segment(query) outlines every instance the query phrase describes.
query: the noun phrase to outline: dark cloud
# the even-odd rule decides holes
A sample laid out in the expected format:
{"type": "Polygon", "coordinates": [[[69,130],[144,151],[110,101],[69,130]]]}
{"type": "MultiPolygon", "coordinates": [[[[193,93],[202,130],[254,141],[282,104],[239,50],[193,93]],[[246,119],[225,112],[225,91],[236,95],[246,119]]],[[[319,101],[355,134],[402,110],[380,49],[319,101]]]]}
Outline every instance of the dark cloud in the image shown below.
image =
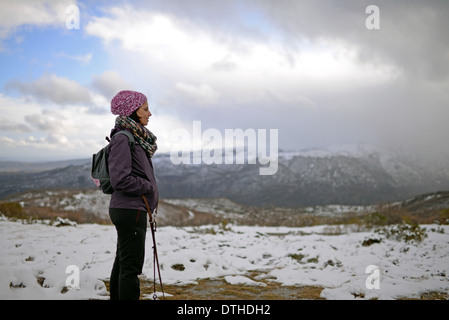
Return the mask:
{"type": "MultiPolygon", "coordinates": [[[[6,87],[36,99],[64,106],[73,104],[87,106],[90,113],[108,112],[109,101],[116,91],[134,85],[136,90],[143,90],[150,98],[156,121],[158,115],[168,114],[185,123],[200,119],[204,129],[250,128],[279,129],[279,146],[284,149],[326,146],[364,141],[415,148],[449,149],[449,127],[445,123],[449,117],[449,96],[446,91],[449,84],[449,42],[446,35],[449,25],[447,1],[399,0],[311,0],[248,0],[214,1],[210,0],[160,1],[134,1],[126,5],[121,2],[112,10],[106,8],[99,16],[87,21],[83,30],[87,35],[103,39],[105,49],[112,63],[104,73],[92,76],[92,83],[88,86],[54,75],[45,75],[31,82],[10,80],[6,87]],[[369,15],[365,10],[372,3],[380,9],[380,30],[367,30],[365,23],[369,15]],[[166,34],[160,25],[154,25],[154,17],[162,18],[169,28],[166,34]],[[150,26],[158,30],[155,41],[141,30],[151,33],[150,26]]],[[[26,117],[26,126],[19,127],[14,123],[3,124],[9,131],[24,132],[31,126],[47,133],[57,128],[57,122],[47,122],[42,118],[26,117]]]]}
{"type": "MultiPolygon", "coordinates": [[[[446,34],[449,29],[449,1],[382,0],[376,1],[323,0],[315,1],[299,0],[283,1],[255,0],[246,2],[239,15],[237,2],[228,1],[225,5],[214,2],[201,9],[176,13],[195,20],[199,19],[211,30],[227,31],[230,38],[252,37],[260,43],[271,44],[274,40],[285,48],[285,61],[292,66],[299,64],[295,59],[305,48],[304,44],[313,47],[327,41],[330,47],[334,44],[354,52],[354,58],[361,68],[368,67],[379,71],[389,67],[395,70],[396,78],[378,84],[362,83],[353,88],[354,80],[343,83],[322,82],[317,89],[306,83],[297,85],[297,94],[290,92],[290,97],[274,94],[278,78],[273,79],[273,83],[257,88],[266,93],[262,99],[254,99],[249,103],[243,103],[235,97],[245,95],[244,90],[234,90],[234,100],[229,91],[217,107],[209,110],[191,105],[187,117],[203,119],[213,127],[252,127],[279,128],[281,145],[286,148],[296,148],[310,145],[315,146],[364,141],[378,142],[393,147],[408,147],[417,151],[442,150],[449,149],[449,144],[446,138],[449,134],[449,127],[445,124],[449,116],[449,95],[445,93],[449,83],[449,41],[446,34]],[[365,9],[372,4],[379,6],[380,30],[370,30],[366,28],[366,20],[370,15],[365,9]],[[248,32],[248,25],[242,17],[255,18],[250,12],[256,12],[259,18],[252,28],[258,32],[248,32]],[[221,9],[224,13],[221,18],[215,18],[221,9]],[[226,21],[234,21],[233,26],[226,26],[226,21]],[[294,100],[295,95],[305,99],[294,100]],[[342,90],[334,89],[340,85],[342,90]],[[242,32],[235,32],[240,28],[242,32]]],[[[237,66],[229,55],[213,65],[214,71],[220,72],[236,70],[237,66]]],[[[245,92],[250,97],[255,92],[245,92]]]]}
{"type": "Polygon", "coordinates": [[[23,133],[27,133],[32,131],[32,129],[26,124],[16,122],[6,118],[2,116],[0,116],[0,131],[6,132],[23,133]]]}
{"type": "Polygon", "coordinates": [[[449,5],[448,1],[438,1],[434,0],[426,1],[401,0],[389,1],[385,0],[373,1],[369,0],[355,1],[344,0],[340,1],[321,0],[317,1],[296,0],[275,2],[266,0],[252,2],[263,11],[270,22],[284,34],[285,45],[293,48],[298,44],[298,40],[306,38],[313,41],[319,39],[332,39],[343,41],[348,46],[354,46],[358,51],[358,58],[362,61],[368,61],[372,63],[392,63],[398,66],[411,77],[420,77],[432,80],[447,79],[449,75],[449,42],[446,33],[449,28],[449,20],[447,16],[449,5]],[[376,30],[367,30],[365,23],[371,13],[366,13],[366,8],[373,3],[379,7],[380,29],[376,30]]]}
{"type": "Polygon", "coordinates": [[[89,90],[84,87],[75,81],[65,78],[60,77],[54,74],[44,74],[43,76],[32,82],[24,82],[16,80],[11,80],[4,86],[9,90],[17,90],[23,95],[29,95],[43,101],[49,101],[60,105],[75,104],[89,104],[91,101],[89,90]]]}
{"type": "Polygon", "coordinates": [[[274,1],[270,0],[228,1],[192,0],[194,1],[168,1],[136,2],[138,6],[176,16],[179,23],[184,23],[186,27],[193,22],[198,27],[206,29],[227,41],[244,37],[255,39],[259,42],[272,41],[275,37],[291,50],[301,50],[301,42],[305,39],[312,42],[323,39],[340,41],[357,49],[358,59],[372,63],[391,63],[400,67],[411,76],[426,78],[432,80],[447,79],[449,75],[449,42],[446,34],[449,29],[449,20],[447,16],[449,4],[446,0],[379,0],[375,1],[369,0],[292,0],[274,1]],[[365,13],[369,5],[375,5],[379,8],[380,18],[380,30],[367,30],[365,23],[371,13],[365,13]]]}
{"type": "Polygon", "coordinates": [[[94,75],[92,78],[92,87],[104,96],[110,99],[115,95],[118,91],[128,89],[132,89],[131,85],[124,80],[119,74],[118,72],[114,71],[106,71],[99,75],[94,75]]]}
{"type": "Polygon", "coordinates": [[[88,112],[94,114],[103,114],[108,112],[106,101],[101,94],[111,94],[120,82],[118,78],[107,72],[99,76],[94,76],[92,86],[96,88],[100,91],[100,95],[95,96],[91,90],[75,81],[64,77],[60,77],[54,74],[45,74],[35,80],[30,82],[26,82],[13,79],[8,81],[5,85],[6,91],[17,91],[22,95],[44,103],[49,102],[59,106],[80,105],[86,107],[88,112]]]}

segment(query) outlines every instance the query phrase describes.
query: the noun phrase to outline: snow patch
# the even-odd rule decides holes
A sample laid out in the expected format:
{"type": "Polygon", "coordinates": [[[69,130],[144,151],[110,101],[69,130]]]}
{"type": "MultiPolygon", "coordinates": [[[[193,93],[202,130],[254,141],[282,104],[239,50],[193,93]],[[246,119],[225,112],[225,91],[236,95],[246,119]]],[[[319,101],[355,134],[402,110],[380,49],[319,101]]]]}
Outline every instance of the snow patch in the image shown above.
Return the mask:
{"type": "MultiPolygon", "coordinates": [[[[247,285],[262,286],[266,280],[289,286],[319,286],[324,288],[321,296],[327,299],[395,299],[403,297],[418,297],[422,293],[432,291],[449,292],[449,226],[426,225],[428,237],[418,243],[407,243],[387,238],[367,246],[361,244],[368,238],[379,238],[379,234],[372,232],[350,232],[331,236],[323,232],[330,226],[321,226],[297,228],[281,227],[231,226],[225,230],[219,226],[208,226],[196,227],[159,227],[156,234],[163,284],[181,284],[195,283],[199,280],[221,278],[231,285],[247,285]],[[380,289],[369,289],[366,285],[368,275],[365,269],[370,265],[378,266],[380,273],[380,289]],[[256,281],[250,278],[255,271],[258,275],[256,281]]],[[[14,222],[3,218],[0,222],[0,299],[109,299],[103,280],[108,280],[115,256],[116,232],[114,226],[87,224],[58,227],[42,224],[24,224],[19,221],[14,222]],[[71,264],[80,269],[80,285],[78,290],[66,287],[66,269],[71,264]]],[[[152,238],[147,233],[146,256],[142,277],[153,281],[152,238]]]]}

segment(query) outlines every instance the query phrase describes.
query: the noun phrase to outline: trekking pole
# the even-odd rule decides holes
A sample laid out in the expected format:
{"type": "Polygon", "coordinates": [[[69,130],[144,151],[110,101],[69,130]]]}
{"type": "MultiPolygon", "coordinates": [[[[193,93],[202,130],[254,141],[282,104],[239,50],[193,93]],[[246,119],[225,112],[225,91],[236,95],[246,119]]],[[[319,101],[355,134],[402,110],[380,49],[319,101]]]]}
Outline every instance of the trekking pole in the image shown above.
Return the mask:
{"type": "Polygon", "coordinates": [[[154,279],[154,290],[153,299],[155,300],[157,299],[156,288],[156,267],[157,265],[158,274],[160,282],[161,289],[163,297],[165,298],[160,270],[156,243],[155,237],[156,225],[155,216],[152,216],[158,213],[157,212],[157,208],[155,209],[155,213],[153,214],[150,209],[147,201],[144,195],[142,195],[142,197],[144,201],[148,211],[150,222],[150,226],[152,234],[153,244],[153,259],[154,275],[153,273],[154,279]]]}

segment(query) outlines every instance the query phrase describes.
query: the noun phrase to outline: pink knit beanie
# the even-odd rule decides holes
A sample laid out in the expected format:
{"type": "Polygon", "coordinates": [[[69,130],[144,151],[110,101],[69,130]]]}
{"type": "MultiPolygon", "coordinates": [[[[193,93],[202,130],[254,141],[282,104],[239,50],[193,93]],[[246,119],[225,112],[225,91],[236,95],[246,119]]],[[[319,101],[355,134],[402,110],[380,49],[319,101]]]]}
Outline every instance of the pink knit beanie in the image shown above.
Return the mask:
{"type": "Polygon", "coordinates": [[[147,97],[143,94],[135,91],[124,90],[117,93],[114,97],[111,102],[111,112],[115,115],[126,116],[130,116],[134,111],[138,109],[147,101],[147,97]]]}

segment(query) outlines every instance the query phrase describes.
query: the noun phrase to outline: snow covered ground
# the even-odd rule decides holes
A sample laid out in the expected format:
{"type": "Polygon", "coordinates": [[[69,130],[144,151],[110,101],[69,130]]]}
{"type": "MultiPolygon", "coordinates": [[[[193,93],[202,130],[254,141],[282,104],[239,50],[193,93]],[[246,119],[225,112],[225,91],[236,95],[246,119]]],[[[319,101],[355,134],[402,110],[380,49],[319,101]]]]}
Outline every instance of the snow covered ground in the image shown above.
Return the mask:
{"type": "MultiPolygon", "coordinates": [[[[297,228],[278,227],[216,226],[188,227],[159,227],[156,233],[163,283],[168,284],[180,284],[194,283],[200,279],[221,277],[230,284],[242,285],[266,286],[264,282],[275,281],[282,285],[304,286],[309,285],[325,287],[321,295],[327,299],[394,299],[404,297],[419,297],[420,293],[432,291],[449,292],[449,226],[425,225],[427,236],[421,243],[406,243],[372,232],[347,232],[334,234],[336,227],[324,226],[297,228]],[[379,239],[380,243],[363,246],[363,241],[369,239],[379,239]],[[257,271],[258,276],[249,279],[248,271],[257,271]]],[[[113,226],[89,224],[59,227],[40,223],[26,224],[21,221],[15,222],[0,218],[0,299],[108,299],[108,293],[102,281],[108,279],[115,254],[116,234],[113,226]]],[[[151,233],[147,232],[147,255],[142,276],[152,280],[153,274],[151,233]]]]}

